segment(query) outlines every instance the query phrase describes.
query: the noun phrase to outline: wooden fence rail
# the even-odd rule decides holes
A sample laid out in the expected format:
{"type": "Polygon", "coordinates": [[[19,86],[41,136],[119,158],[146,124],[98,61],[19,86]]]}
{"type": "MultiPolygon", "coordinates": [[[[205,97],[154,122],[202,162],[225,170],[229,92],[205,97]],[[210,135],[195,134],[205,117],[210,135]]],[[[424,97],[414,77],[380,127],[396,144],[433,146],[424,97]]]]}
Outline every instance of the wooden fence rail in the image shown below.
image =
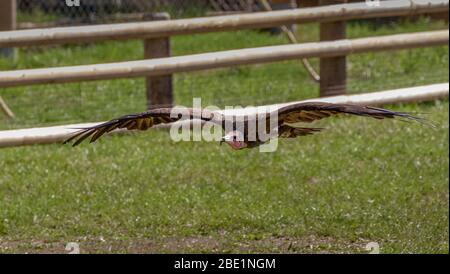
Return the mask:
{"type": "Polygon", "coordinates": [[[0,32],[0,47],[10,47],[37,46],[47,44],[77,43],[107,40],[146,39],[200,33],[224,31],[275,26],[298,23],[344,21],[355,19],[413,15],[449,11],[449,0],[394,0],[392,1],[381,1],[379,6],[369,6],[364,3],[356,3],[324,6],[319,7],[287,10],[211,17],[184,19],[165,21],[97,25],[25,30],[0,32]]]}
{"type": "Polygon", "coordinates": [[[259,63],[314,57],[327,57],[340,56],[358,53],[402,49],[407,48],[424,47],[449,44],[449,30],[434,31],[392,35],[354,39],[346,39],[337,41],[321,42],[253,48],[172,57],[113,63],[75,66],[7,71],[0,72],[0,87],[25,86],[23,85],[64,83],[82,81],[148,76],[158,76],[176,73],[259,63]]]}

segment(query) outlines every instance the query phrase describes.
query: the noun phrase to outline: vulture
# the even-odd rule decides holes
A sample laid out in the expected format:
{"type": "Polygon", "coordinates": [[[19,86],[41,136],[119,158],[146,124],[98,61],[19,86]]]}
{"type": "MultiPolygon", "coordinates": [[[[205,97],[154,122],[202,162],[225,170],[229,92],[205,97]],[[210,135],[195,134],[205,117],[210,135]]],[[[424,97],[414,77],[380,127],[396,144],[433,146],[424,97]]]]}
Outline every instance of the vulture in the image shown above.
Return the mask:
{"type": "Polygon", "coordinates": [[[394,118],[421,122],[425,119],[413,116],[405,112],[398,112],[380,108],[350,104],[341,104],[321,102],[303,102],[288,105],[267,113],[261,118],[261,114],[249,114],[238,119],[237,115],[229,115],[204,109],[185,108],[179,109],[174,107],[168,108],[159,108],[151,109],[141,113],[125,115],[97,125],[81,129],[63,143],[68,143],[74,141],[73,146],[78,145],[90,136],[90,142],[94,142],[103,135],[116,129],[137,130],[146,130],[160,124],[166,124],[186,119],[199,119],[205,122],[210,122],[222,128],[225,134],[220,141],[220,145],[224,142],[230,145],[232,149],[238,150],[246,148],[255,148],[267,142],[272,138],[295,138],[320,132],[323,128],[306,127],[295,125],[300,122],[308,123],[328,117],[346,114],[373,118],[377,119],[394,118]],[[259,137],[260,133],[254,131],[264,124],[266,131],[273,130],[276,134],[264,139],[259,137]],[[254,137],[250,138],[252,131],[250,127],[251,122],[257,125],[253,127],[254,137]],[[275,121],[270,121],[272,117],[276,117],[275,121]],[[181,115],[184,111],[188,115],[181,115]]]}

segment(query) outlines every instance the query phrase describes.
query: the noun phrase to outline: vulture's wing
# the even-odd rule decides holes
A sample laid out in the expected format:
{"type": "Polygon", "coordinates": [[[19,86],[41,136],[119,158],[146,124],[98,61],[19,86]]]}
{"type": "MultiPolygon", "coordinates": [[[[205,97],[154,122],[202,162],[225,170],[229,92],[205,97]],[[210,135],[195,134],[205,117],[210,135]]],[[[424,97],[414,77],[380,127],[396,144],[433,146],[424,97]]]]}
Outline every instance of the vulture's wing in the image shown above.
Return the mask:
{"type": "Polygon", "coordinates": [[[378,119],[393,118],[401,118],[405,120],[412,120],[422,122],[427,122],[423,118],[416,117],[404,112],[397,112],[375,107],[346,104],[337,104],[321,102],[306,102],[289,105],[278,109],[278,118],[280,126],[286,123],[289,124],[300,122],[312,122],[324,118],[341,114],[348,114],[369,117],[378,119]]]}
{"type": "Polygon", "coordinates": [[[286,125],[281,125],[278,129],[278,137],[283,138],[295,138],[299,136],[302,136],[311,135],[317,132],[319,132],[324,129],[322,128],[313,128],[297,127],[286,125]]]}
{"type": "Polygon", "coordinates": [[[309,123],[324,118],[341,114],[348,114],[376,118],[376,119],[395,118],[400,118],[404,120],[411,120],[426,124],[433,126],[433,124],[422,118],[416,117],[404,112],[397,112],[379,108],[348,104],[338,104],[319,102],[305,102],[290,105],[283,107],[278,110],[278,131],[279,137],[286,138],[296,138],[294,137],[313,134],[322,130],[324,128],[308,128],[298,127],[289,124],[292,124],[300,122],[305,122],[309,123]]]}
{"type": "Polygon", "coordinates": [[[88,137],[92,136],[90,142],[94,142],[103,135],[116,129],[139,130],[146,130],[156,125],[170,123],[178,121],[183,118],[198,119],[220,123],[220,114],[205,110],[182,108],[158,108],[135,114],[126,115],[91,127],[84,128],[77,132],[63,143],[65,144],[75,140],[73,147],[84,141],[88,137]]]}

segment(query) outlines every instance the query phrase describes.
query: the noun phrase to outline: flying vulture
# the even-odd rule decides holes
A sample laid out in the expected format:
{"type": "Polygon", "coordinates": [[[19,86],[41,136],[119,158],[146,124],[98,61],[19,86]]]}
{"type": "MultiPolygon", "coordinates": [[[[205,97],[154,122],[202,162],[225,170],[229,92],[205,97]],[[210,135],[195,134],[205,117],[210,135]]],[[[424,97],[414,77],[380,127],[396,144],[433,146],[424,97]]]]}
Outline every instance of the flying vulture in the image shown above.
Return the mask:
{"type": "Polygon", "coordinates": [[[156,125],[170,123],[178,121],[183,118],[181,114],[173,115],[177,113],[187,112],[187,119],[191,120],[197,119],[217,125],[225,131],[225,135],[221,139],[220,143],[224,142],[236,150],[247,148],[254,148],[266,143],[268,139],[263,140],[257,136],[254,138],[250,138],[250,122],[256,123],[256,128],[260,127],[263,122],[268,129],[275,129],[276,135],[271,137],[290,138],[313,134],[322,130],[322,128],[304,127],[294,125],[300,122],[309,123],[324,118],[341,114],[347,114],[374,118],[378,119],[393,118],[400,118],[404,120],[410,120],[422,122],[422,118],[415,117],[405,112],[397,112],[375,107],[355,105],[351,104],[339,104],[320,102],[305,102],[288,105],[280,108],[276,110],[276,121],[268,123],[272,113],[265,115],[266,119],[260,119],[255,115],[249,115],[240,120],[242,126],[238,126],[236,121],[239,120],[235,115],[228,115],[204,109],[194,109],[160,108],[152,109],[141,113],[126,115],[91,127],[83,128],[63,143],[74,141],[73,147],[78,145],[86,139],[91,136],[90,142],[94,142],[103,135],[116,129],[139,130],[146,130],[156,125]],[[232,126],[227,128],[227,124],[232,126]]]}

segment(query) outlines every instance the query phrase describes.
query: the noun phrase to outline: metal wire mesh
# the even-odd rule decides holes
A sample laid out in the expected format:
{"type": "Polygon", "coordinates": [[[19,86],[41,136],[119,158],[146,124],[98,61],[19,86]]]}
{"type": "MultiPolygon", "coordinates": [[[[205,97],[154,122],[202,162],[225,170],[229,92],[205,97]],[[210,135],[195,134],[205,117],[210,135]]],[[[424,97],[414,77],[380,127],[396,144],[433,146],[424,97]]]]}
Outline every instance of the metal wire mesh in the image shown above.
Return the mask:
{"type": "Polygon", "coordinates": [[[19,28],[24,28],[48,26],[57,26],[87,24],[113,23],[118,22],[139,21],[144,19],[149,14],[162,11],[169,12],[174,18],[195,16],[209,8],[209,3],[205,0],[184,1],[182,0],[154,0],[150,1],[140,0],[81,0],[78,2],[74,1],[52,0],[47,1],[41,0],[18,0],[19,28]]]}
{"type": "MultiPolygon", "coordinates": [[[[207,14],[212,15],[233,12],[250,12],[262,10],[258,0],[192,0],[190,1],[182,0],[73,0],[17,0],[19,28],[27,28],[89,24],[94,24],[124,22],[146,20],[150,14],[158,12],[168,12],[172,18],[189,17],[193,17],[207,14]]],[[[295,1],[289,0],[272,0],[271,3],[274,9],[282,9],[296,7],[295,1]]]]}

